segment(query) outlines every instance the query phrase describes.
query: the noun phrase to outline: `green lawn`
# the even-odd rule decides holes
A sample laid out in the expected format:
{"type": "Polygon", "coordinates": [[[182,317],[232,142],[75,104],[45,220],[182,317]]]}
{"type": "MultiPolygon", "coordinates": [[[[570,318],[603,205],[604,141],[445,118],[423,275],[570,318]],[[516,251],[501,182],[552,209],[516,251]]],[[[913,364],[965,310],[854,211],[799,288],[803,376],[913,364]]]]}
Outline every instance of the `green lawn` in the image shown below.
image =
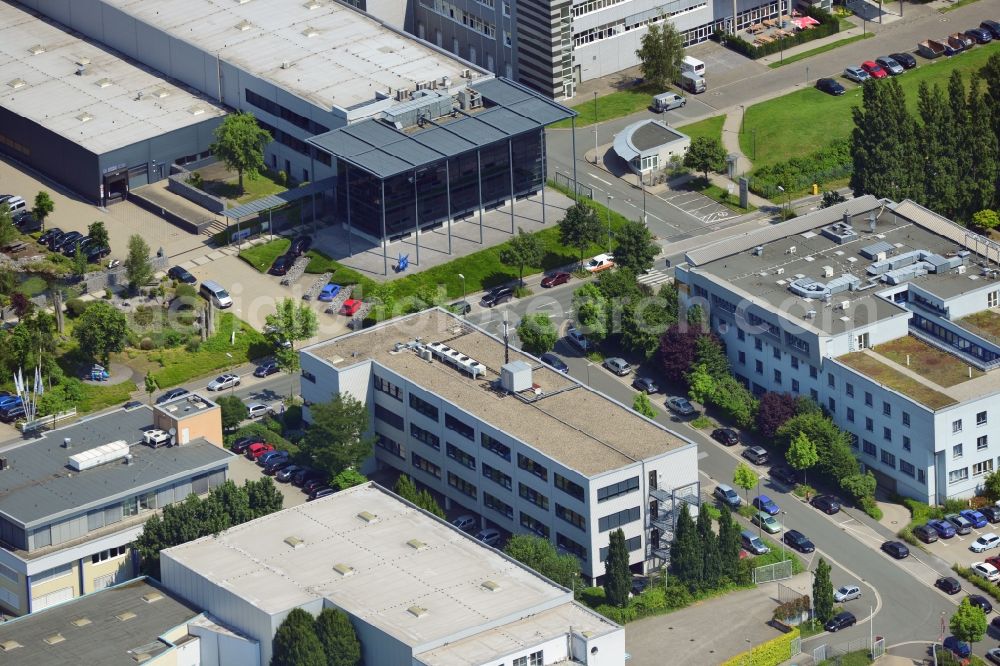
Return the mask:
{"type": "Polygon", "coordinates": [[[76,404],[78,413],[86,413],[125,403],[130,399],[131,393],[136,390],[136,385],[130,381],[112,385],[83,383],[82,392],[82,399],[76,404]]]}
{"type": "Polygon", "coordinates": [[[957,403],[954,398],[935,390],[900,372],[890,366],[863,352],[853,352],[839,357],[838,361],[856,370],[876,382],[901,393],[934,410],[938,410],[957,403]]]}
{"type": "MultiPolygon", "coordinates": [[[[756,167],[773,164],[797,157],[809,155],[832,140],[849,136],[853,128],[851,108],[861,102],[861,90],[855,84],[842,80],[848,90],[845,95],[833,97],[810,87],[747,108],[740,144],[742,152],[751,159],[756,167]]],[[[1000,42],[993,42],[949,59],[942,58],[934,61],[919,60],[919,66],[898,78],[907,96],[907,107],[913,112],[917,105],[917,89],[920,82],[937,83],[944,89],[951,72],[956,69],[965,73],[967,82],[971,72],[982,67],[990,56],[1000,50],[1000,42]]]]}
{"type": "Polygon", "coordinates": [[[225,181],[204,181],[202,187],[204,191],[218,197],[234,200],[240,204],[255,200],[270,195],[279,193],[289,189],[287,185],[282,185],[277,182],[275,173],[268,171],[259,174],[254,180],[244,176],[244,192],[240,193],[237,179],[232,179],[225,181]]]}
{"type": "Polygon", "coordinates": [[[939,11],[943,13],[949,12],[956,9],[966,5],[971,4],[979,0],[958,0],[951,4],[940,9],[939,11]]]}
{"type": "Polygon", "coordinates": [[[709,184],[703,187],[693,188],[696,191],[718,202],[737,213],[743,214],[755,211],[758,207],[748,203],[748,208],[743,208],[739,206],[739,191],[735,187],[732,195],[727,191],[716,185],[709,184]]]}
{"type": "Polygon", "coordinates": [[[858,41],[869,38],[874,37],[874,33],[867,33],[860,35],[856,35],[787,57],[781,61],[772,63],[768,65],[772,69],[791,64],[802,60],[849,44],[858,41]]]}
{"type": "MultiPolygon", "coordinates": [[[[651,105],[653,96],[666,91],[646,86],[636,86],[628,89],[608,94],[602,97],[598,97],[596,116],[596,122],[600,122],[629,115],[645,109],[651,105]]],[[[592,95],[591,98],[570,107],[580,115],[576,118],[576,127],[582,127],[592,125],[595,121],[595,104],[592,95]]],[[[550,125],[549,128],[568,128],[572,126],[571,120],[567,119],[550,125]]]]}
{"type": "Polygon", "coordinates": [[[680,126],[677,128],[693,140],[700,137],[715,138],[721,140],[722,130],[725,120],[725,115],[718,115],[699,121],[685,125],[680,126]]]}
{"type": "Polygon", "coordinates": [[[291,240],[287,238],[278,238],[269,242],[249,247],[239,253],[239,258],[242,259],[260,272],[266,272],[278,257],[286,252],[290,246],[291,240]]]}

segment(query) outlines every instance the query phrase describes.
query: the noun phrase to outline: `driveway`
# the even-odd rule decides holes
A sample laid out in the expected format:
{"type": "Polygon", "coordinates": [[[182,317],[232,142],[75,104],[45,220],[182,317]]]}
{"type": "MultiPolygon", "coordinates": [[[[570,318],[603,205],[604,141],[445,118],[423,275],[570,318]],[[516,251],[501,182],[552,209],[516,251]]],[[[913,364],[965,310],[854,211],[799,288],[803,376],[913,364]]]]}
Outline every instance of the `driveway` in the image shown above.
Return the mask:
{"type": "MultiPolygon", "coordinates": [[[[241,454],[231,459],[229,469],[229,478],[238,486],[242,486],[246,480],[258,480],[263,476],[261,468],[241,454]]],[[[282,483],[275,481],[275,485],[282,493],[284,497],[284,508],[295,506],[306,502],[308,496],[291,483],[282,483]]]]}

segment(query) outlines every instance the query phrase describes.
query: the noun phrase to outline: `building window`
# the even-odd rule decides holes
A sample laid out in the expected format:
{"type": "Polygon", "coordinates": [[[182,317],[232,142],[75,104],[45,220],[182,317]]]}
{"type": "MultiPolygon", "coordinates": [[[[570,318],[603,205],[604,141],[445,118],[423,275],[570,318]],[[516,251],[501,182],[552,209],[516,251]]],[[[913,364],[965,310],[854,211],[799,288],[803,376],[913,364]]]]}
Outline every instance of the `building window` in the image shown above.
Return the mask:
{"type": "Polygon", "coordinates": [[[850,397],[854,397],[854,389],[853,384],[850,383],[846,383],[845,392],[846,390],[846,395],[850,397]]]}
{"type": "Polygon", "coordinates": [[[891,416],[891,405],[887,402],[883,401],[883,415],[886,416],[891,416]]]}
{"type": "MultiPolygon", "coordinates": [[[[640,550],[642,546],[641,536],[636,536],[626,540],[626,546],[629,552],[634,552],[640,550]]],[[[600,557],[602,562],[606,561],[609,553],[609,547],[600,548],[600,557]]]]}
{"type": "Polygon", "coordinates": [[[556,516],[585,532],[586,530],[586,520],[583,516],[557,503],[556,506],[556,516]]]}
{"type": "Polygon", "coordinates": [[[523,511],[520,511],[520,522],[521,526],[538,535],[548,540],[550,533],[550,529],[546,524],[529,515],[523,511]]]}
{"type": "Polygon", "coordinates": [[[871,442],[867,440],[863,440],[863,447],[864,453],[873,457],[877,456],[877,447],[871,442]]]}
{"type": "Polygon", "coordinates": [[[439,413],[437,407],[417,396],[411,393],[409,396],[409,406],[419,413],[432,420],[437,421],[439,413]]]}
{"type": "Polygon", "coordinates": [[[775,369],[773,372],[774,379],[774,383],[777,385],[781,385],[782,381],[782,375],[780,370],[775,369]]]}
{"type": "Polygon", "coordinates": [[[536,490],[528,486],[523,483],[519,483],[519,496],[522,498],[546,511],[548,510],[549,500],[546,496],[540,493],[536,490]]]}
{"type": "Polygon", "coordinates": [[[400,431],[404,431],[404,421],[403,417],[376,403],[373,410],[375,418],[395,428],[400,431]]]}
{"type": "Polygon", "coordinates": [[[850,444],[853,449],[859,449],[859,438],[857,434],[849,432],[848,434],[850,438],[850,444]]]}
{"type": "Polygon", "coordinates": [[[32,586],[71,574],[73,567],[73,563],[69,563],[51,568],[31,576],[31,582],[32,586]]]}
{"type": "Polygon", "coordinates": [[[998,306],[998,300],[1000,300],[1000,291],[995,291],[987,292],[987,308],[994,308],[998,306]]]}
{"type": "Polygon", "coordinates": [[[512,490],[512,480],[510,476],[499,470],[483,462],[482,469],[482,475],[486,478],[503,487],[508,490],[512,490]]]}
{"type": "Polygon", "coordinates": [[[410,425],[410,433],[413,438],[427,445],[436,450],[440,450],[440,438],[436,435],[412,423],[410,425]]]}
{"type": "Polygon", "coordinates": [[[423,471],[438,479],[441,479],[441,468],[437,465],[423,458],[413,451],[411,454],[411,461],[414,467],[423,471]]]}
{"type": "Polygon", "coordinates": [[[899,469],[901,473],[905,474],[910,477],[914,477],[915,469],[913,465],[904,459],[899,459],[899,469]]]}
{"type": "Polygon", "coordinates": [[[866,391],[865,394],[865,405],[869,407],[873,406],[873,397],[871,393],[866,391]]]}
{"type": "Polygon", "coordinates": [[[511,459],[511,449],[486,433],[481,433],[480,437],[482,446],[484,448],[499,456],[505,460],[510,461],[511,459]]]}
{"type": "Polygon", "coordinates": [[[493,496],[488,493],[484,492],[484,505],[489,508],[511,519],[513,518],[513,508],[509,505],[501,500],[493,496]]]}
{"type": "Polygon", "coordinates": [[[638,520],[640,516],[640,507],[635,507],[627,509],[599,518],[599,531],[604,532],[608,531],[638,520]]]}
{"type": "Polygon", "coordinates": [[[745,339],[745,333],[743,329],[739,328],[737,328],[737,337],[739,341],[744,341],[745,339]]]}
{"type": "Polygon", "coordinates": [[[377,433],[375,445],[403,460],[404,456],[401,444],[395,441],[381,433],[377,433]]]}
{"type": "Polygon", "coordinates": [[[518,467],[523,470],[528,471],[542,480],[547,482],[548,478],[548,473],[547,468],[541,465],[530,458],[520,453],[517,454],[518,463],[518,467]]]}
{"type": "Polygon", "coordinates": [[[829,399],[828,397],[828,408],[832,415],[836,413],[836,402],[834,398],[830,397],[829,399]]]}
{"type": "Polygon", "coordinates": [[[873,432],[873,419],[869,417],[866,417],[865,422],[865,427],[866,431],[871,432],[873,432]]]}
{"type": "MultiPolygon", "coordinates": [[[[19,577],[16,571],[5,565],[0,563],[0,575],[15,583],[19,582],[19,577]]],[[[15,602],[14,607],[18,606],[15,602]]]]}
{"type": "Polygon", "coordinates": [[[846,417],[848,422],[852,422],[852,424],[855,420],[855,414],[853,408],[848,407],[846,410],[846,417]]]}
{"type": "Polygon", "coordinates": [[[917,472],[917,481],[922,484],[926,484],[926,480],[925,471],[922,469],[918,469],[917,472]]]}
{"type": "Polygon", "coordinates": [[[904,450],[909,451],[911,450],[911,441],[909,437],[907,436],[903,436],[903,446],[904,450]]]}
{"type": "Polygon", "coordinates": [[[815,389],[810,389],[810,396],[813,401],[818,403],[819,399],[819,395],[817,390],[815,389]]]}
{"type": "Polygon", "coordinates": [[[983,450],[987,448],[988,444],[987,436],[983,435],[978,437],[977,438],[977,450],[983,450]]]}
{"type": "Polygon", "coordinates": [[[599,488],[597,493],[598,503],[613,499],[639,490],[639,477],[636,476],[602,488],[599,488]]]}
{"type": "Polygon", "coordinates": [[[827,376],[828,382],[828,387],[833,388],[835,388],[835,380],[834,376],[830,373],[829,372],[827,376]]]}
{"type": "Polygon", "coordinates": [[[892,441],[892,433],[891,428],[887,427],[883,427],[883,439],[887,441],[892,441]]]}
{"type": "Polygon", "coordinates": [[[449,471],[447,474],[447,484],[471,498],[475,499],[477,496],[477,490],[476,486],[468,482],[454,473],[449,471]]]}
{"type": "Polygon", "coordinates": [[[881,457],[880,459],[882,464],[895,468],[895,456],[887,450],[881,449],[881,457]]]}
{"type": "Polygon", "coordinates": [[[375,389],[388,395],[398,401],[402,401],[401,388],[387,380],[377,375],[373,375],[373,384],[375,389]]]}
{"type": "Polygon", "coordinates": [[[976,421],[977,426],[987,425],[987,411],[983,411],[978,413],[977,412],[976,421]]]}
{"type": "Polygon", "coordinates": [[[754,346],[755,344],[755,349],[758,351],[762,351],[763,347],[763,345],[762,341],[759,337],[755,337],[754,346]]]}
{"type": "Polygon", "coordinates": [[[450,443],[446,443],[446,455],[466,467],[474,470],[476,467],[476,458],[450,443]]]}
{"type": "Polygon", "coordinates": [[[796,379],[792,379],[792,391],[797,394],[800,390],[800,385],[798,380],[796,379]]]}
{"type": "Polygon", "coordinates": [[[450,414],[445,414],[445,427],[450,430],[452,430],[469,440],[474,442],[474,428],[455,417],[450,414]]]}
{"type": "Polygon", "coordinates": [[[791,358],[791,367],[794,369],[798,369],[800,364],[799,359],[795,356],[793,355],[789,358],[791,358]]]}
{"type": "Polygon", "coordinates": [[[763,366],[762,361],[756,359],[755,364],[755,372],[760,375],[764,374],[763,373],[763,366]]]}
{"type": "Polygon", "coordinates": [[[967,480],[968,478],[968,467],[955,470],[949,472],[949,483],[955,483],[967,480]]]}
{"type": "Polygon", "coordinates": [[[777,347],[773,347],[772,350],[772,354],[774,359],[779,360],[781,359],[781,352],[779,348],[777,347]]]}
{"type": "Polygon", "coordinates": [[[315,384],[316,382],[316,378],[314,374],[303,369],[300,373],[301,378],[315,384]]]}
{"type": "Polygon", "coordinates": [[[902,413],[902,421],[903,425],[909,427],[910,425],[910,415],[908,412],[904,411],[902,413]]]}
{"type": "Polygon", "coordinates": [[[962,458],[963,454],[963,445],[960,443],[953,446],[953,459],[958,459],[962,458]]]}
{"type": "Polygon", "coordinates": [[[587,560],[587,549],[580,544],[562,534],[557,532],[556,539],[556,543],[558,548],[564,551],[577,556],[583,560],[587,560]]]}
{"type": "Polygon", "coordinates": [[[959,419],[952,422],[952,430],[953,434],[960,433],[963,429],[962,421],[963,420],[959,419]]]}
{"type": "Polygon", "coordinates": [[[580,501],[584,501],[584,497],[585,495],[583,487],[562,476],[558,473],[554,473],[554,484],[556,488],[561,490],[572,497],[580,501]]]}
{"type": "Polygon", "coordinates": [[[129,545],[124,545],[114,548],[108,549],[92,555],[92,564],[97,564],[112,559],[124,556],[129,552],[129,545]]]}
{"type": "Polygon", "coordinates": [[[810,365],[810,377],[814,379],[818,378],[818,371],[816,367],[810,365]]]}
{"type": "Polygon", "coordinates": [[[973,464],[973,476],[979,476],[993,471],[993,459],[987,459],[981,462],[973,464]]]}
{"type": "Polygon", "coordinates": [[[746,357],[745,352],[739,350],[738,355],[738,361],[741,365],[745,365],[746,363],[746,357]]]}

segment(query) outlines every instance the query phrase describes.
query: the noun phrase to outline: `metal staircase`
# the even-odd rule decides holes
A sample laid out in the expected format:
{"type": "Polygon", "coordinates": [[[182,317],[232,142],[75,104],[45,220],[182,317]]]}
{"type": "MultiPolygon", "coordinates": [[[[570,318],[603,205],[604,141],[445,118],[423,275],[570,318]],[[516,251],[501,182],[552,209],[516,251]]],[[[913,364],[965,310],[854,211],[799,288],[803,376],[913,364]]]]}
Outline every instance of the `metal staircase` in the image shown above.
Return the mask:
{"type": "Polygon", "coordinates": [[[669,566],[670,560],[670,550],[674,535],[678,511],[687,505],[700,506],[700,481],[686,486],[670,489],[651,488],[649,492],[650,502],[655,501],[657,510],[654,515],[651,511],[648,518],[646,558],[650,565],[646,568],[655,568],[669,566]],[[654,544],[649,535],[654,528],[659,534],[658,542],[654,544]]]}

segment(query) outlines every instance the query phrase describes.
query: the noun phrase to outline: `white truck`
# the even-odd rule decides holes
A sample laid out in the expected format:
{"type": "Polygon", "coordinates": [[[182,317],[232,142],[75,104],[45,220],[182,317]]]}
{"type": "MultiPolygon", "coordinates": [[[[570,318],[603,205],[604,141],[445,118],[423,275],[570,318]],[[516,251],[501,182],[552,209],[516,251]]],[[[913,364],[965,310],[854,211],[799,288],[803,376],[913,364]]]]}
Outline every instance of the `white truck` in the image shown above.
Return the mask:
{"type": "Polygon", "coordinates": [[[690,56],[684,56],[681,62],[681,72],[689,72],[704,77],[705,73],[705,63],[690,56]]]}

